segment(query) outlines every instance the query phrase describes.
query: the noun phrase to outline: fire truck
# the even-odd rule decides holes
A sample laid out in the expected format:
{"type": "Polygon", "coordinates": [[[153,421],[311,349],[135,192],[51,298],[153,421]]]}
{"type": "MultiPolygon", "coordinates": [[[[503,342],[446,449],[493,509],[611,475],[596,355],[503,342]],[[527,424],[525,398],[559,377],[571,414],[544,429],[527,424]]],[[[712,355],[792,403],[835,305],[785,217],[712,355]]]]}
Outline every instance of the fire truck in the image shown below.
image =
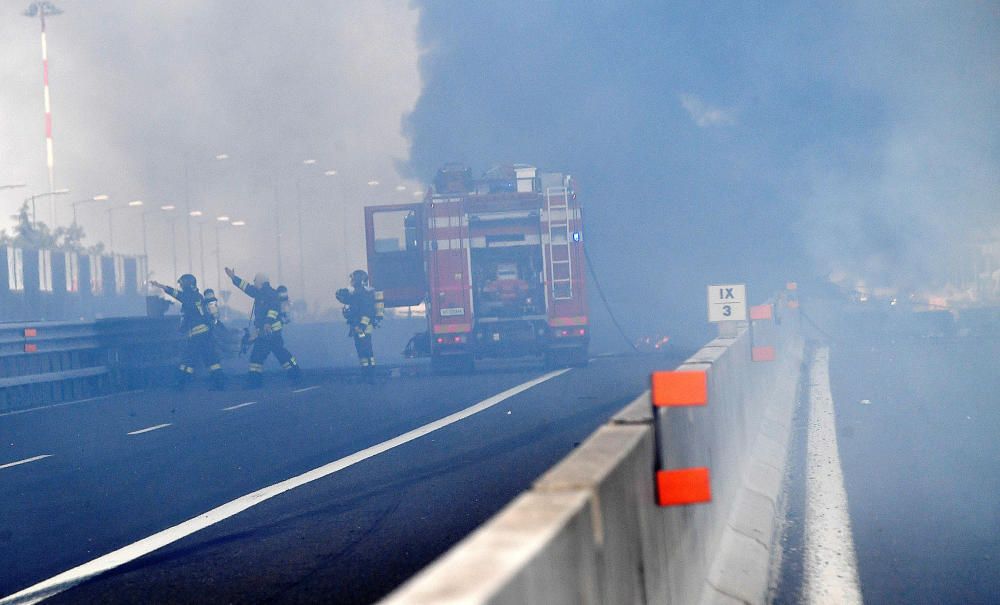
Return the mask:
{"type": "Polygon", "coordinates": [[[406,350],[410,356],[429,356],[436,370],[470,371],[481,358],[538,356],[552,366],[587,364],[589,333],[581,209],[571,176],[560,173],[544,173],[529,165],[494,167],[477,180],[464,165],[448,165],[440,170],[422,202],[365,207],[368,270],[373,288],[383,291],[386,308],[426,305],[427,331],[415,336],[406,350]]]}

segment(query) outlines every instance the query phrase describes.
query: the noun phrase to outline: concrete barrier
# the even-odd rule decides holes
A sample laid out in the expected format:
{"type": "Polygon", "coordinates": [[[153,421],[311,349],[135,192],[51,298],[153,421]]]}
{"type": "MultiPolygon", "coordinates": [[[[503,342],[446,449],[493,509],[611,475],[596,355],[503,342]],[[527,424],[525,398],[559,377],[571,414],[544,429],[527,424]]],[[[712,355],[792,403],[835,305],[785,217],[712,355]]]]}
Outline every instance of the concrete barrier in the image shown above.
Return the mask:
{"type": "Polygon", "coordinates": [[[621,605],[656,603],[762,603],[766,599],[769,563],[775,535],[774,527],[802,359],[802,345],[797,311],[781,296],[773,302],[773,325],[767,325],[769,346],[774,346],[774,360],[752,362],[752,335],[747,324],[732,331],[733,337],[715,339],[676,369],[707,371],[709,405],[697,408],[677,408],[654,414],[648,392],[633,401],[500,513],[383,601],[386,605],[567,603],[621,605]],[[711,503],[671,507],[657,507],[654,480],[655,468],[683,468],[691,463],[710,466],[712,495],[711,503]]]}

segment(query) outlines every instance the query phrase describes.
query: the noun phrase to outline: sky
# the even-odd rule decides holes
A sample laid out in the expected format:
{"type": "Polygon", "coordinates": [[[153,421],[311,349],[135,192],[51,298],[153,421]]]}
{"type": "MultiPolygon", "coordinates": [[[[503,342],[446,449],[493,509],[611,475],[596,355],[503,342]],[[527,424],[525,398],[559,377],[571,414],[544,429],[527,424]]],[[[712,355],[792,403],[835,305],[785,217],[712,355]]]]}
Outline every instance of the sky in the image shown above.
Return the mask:
{"type": "MultiPolygon", "coordinates": [[[[132,3],[63,1],[49,25],[57,187],[70,187],[66,202],[108,192],[114,205],[141,198],[151,207],[188,200],[192,207],[247,220],[247,228],[221,230],[222,261],[244,272],[277,271],[277,230],[281,230],[283,279],[316,307],[326,306],[347,269],[363,262],[360,208],[367,203],[408,200],[445,162],[460,161],[479,173],[498,163],[522,162],[575,176],[585,208],[586,242],[607,297],[635,334],[703,329],[705,285],[747,282],[753,303],[793,280],[916,289],[940,287],[966,266],[962,250],[999,224],[1000,4],[993,2],[902,3],[748,3],[564,1],[447,2],[427,0],[320,3],[212,2],[132,3]],[[300,276],[296,205],[301,198],[305,274],[300,276]]],[[[38,24],[21,15],[22,7],[6,1],[0,23],[0,182],[26,182],[29,188],[0,192],[0,208],[9,215],[28,193],[46,190],[38,24]]],[[[168,223],[151,213],[148,239],[154,278],[172,273],[168,223]]],[[[134,252],[142,250],[137,218],[115,210],[116,248],[134,252]]],[[[83,226],[96,239],[107,240],[107,212],[88,204],[83,226]]],[[[207,280],[215,281],[215,225],[204,228],[207,280]]],[[[180,233],[182,269],[188,244],[180,233]]],[[[195,271],[201,255],[194,230],[195,271]]]]}

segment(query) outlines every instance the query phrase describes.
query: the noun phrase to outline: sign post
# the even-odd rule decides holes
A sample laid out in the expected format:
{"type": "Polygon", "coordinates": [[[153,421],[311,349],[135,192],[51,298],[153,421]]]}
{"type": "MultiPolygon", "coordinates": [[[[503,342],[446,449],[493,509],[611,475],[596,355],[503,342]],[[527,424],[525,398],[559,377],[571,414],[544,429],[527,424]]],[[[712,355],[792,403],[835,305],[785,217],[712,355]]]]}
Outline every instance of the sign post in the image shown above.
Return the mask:
{"type": "Polygon", "coordinates": [[[736,335],[737,322],[747,322],[747,300],[745,284],[723,284],[721,285],[709,285],[707,289],[708,311],[708,322],[719,324],[719,336],[724,337],[732,337],[736,335]]]}

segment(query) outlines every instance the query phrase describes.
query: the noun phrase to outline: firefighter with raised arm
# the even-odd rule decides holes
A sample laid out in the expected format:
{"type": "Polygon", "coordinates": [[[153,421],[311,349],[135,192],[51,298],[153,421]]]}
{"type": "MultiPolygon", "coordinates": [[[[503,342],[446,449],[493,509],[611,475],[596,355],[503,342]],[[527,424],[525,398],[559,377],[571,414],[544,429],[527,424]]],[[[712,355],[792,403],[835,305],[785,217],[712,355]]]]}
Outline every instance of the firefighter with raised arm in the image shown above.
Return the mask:
{"type": "Polygon", "coordinates": [[[281,313],[281,302],[277,291],[271,287],[268,277],[263,273],[257,273],[252,284],[236,275],[233,269],[227,267],[225,271],[235,286],[254,299],[252,315],[253,329],[249,337],[252,343],[247,380],[247,388],[260,388],[263,383],[263,365],[268,356],[273,353],[286,372],[290,380],[295,381],[300,377],[301,371],[294,356],[285,348],[283,341],[281,313]]]}
{"type": "Polygon", "coordinates": [[[212,337],[211,330],[214,320],[206,306],[204,296],[198,291],[196,278],[190,274],[184,274],[178,280],[179,290],[152,280],[151,285],[160,289],[181,303],[182,328],[187,338],[185,347],[178,370],[177,386],[181,389],[193,378],[195,370],[194,365],[199,358],[204,362],[209,372],[211,389],[216,390],[223,390],[225,381],[220,361],[220,357],[215,341],[212,337]]]}
{"type": "Polygon", "coordinates": [[[369,382],[373,382],[376,362],[373,349],[372,337],[374,329],[382,321],[384,314],[383,294],[368,287],[369,277],[365,271],[359,269],[350,274],[350,278],[352,289],[340,288],[335,295],[338,301],[345,305],[343,313],[349,327],[349,335],[353,338],[359,361],[366,378],[369,382]]]}

